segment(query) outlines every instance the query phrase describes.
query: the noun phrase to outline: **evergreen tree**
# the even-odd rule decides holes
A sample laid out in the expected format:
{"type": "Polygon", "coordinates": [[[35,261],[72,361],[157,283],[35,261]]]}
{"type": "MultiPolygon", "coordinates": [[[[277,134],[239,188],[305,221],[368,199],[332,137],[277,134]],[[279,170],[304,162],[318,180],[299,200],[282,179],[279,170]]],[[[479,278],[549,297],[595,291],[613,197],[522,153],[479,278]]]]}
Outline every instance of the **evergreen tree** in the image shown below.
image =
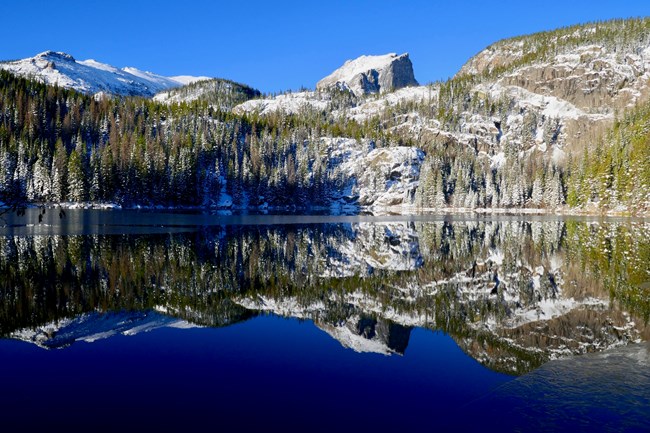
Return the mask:
{"type": "Polygon", "coordinates": [[[82,158],[79,152],[75,149],[69,156],[67,173],[68,177],[68,199],[72,201],[79,202],[84,201],[86,197],[85,176],[82,163],[82,158]]]}
{"type": "Polygon", "coordinates": [[[52,166],[52,189],[51,200],[57,202],[65,201],[67,197],[67,188],[68,180],[67,176],[68,168],[68,158],[67,151],[61,139],[58,139],[56,143],[52,166]]]}

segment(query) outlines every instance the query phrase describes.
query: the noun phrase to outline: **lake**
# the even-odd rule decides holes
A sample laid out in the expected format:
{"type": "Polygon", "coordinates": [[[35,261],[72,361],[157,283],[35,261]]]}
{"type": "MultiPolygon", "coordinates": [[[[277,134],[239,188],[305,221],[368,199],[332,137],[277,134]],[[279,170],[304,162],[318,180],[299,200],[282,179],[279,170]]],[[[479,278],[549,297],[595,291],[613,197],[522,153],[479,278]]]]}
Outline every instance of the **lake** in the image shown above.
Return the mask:
{"type": "Polygon", "coordinates": [[[39,224],[37,209],[28,209],[26,216],[8,215],[0,229],[0,408],[2,431],[196,430],[235,431],[650,431],[650,221],[641,219],[541,216],[441,215],[396,216],[262,215],[225,215],[185,212],[109,210],[67,210],[64,217],[49,209],[39,224]]]}

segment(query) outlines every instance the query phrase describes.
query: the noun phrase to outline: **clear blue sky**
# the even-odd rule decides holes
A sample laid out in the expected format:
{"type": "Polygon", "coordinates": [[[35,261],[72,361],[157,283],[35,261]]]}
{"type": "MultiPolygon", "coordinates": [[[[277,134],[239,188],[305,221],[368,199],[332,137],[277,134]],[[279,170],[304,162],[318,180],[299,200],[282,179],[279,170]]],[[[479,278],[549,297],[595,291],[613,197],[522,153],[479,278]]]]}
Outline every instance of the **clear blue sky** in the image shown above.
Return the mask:
{"type": "Polygon", "coordinates": [[[422,83],[446,78],[454,74],[470,56],[499,39],[589,21],[650,15],[650,0],[474,1],[355,1],[333,0],[317,2],[303,1],[165,1],[112,0],[108,1],[78,0],[0,0],[1,21],[0,32],[0,60],[24,58],[49,49],[68,52],[80,60],[91,58],[120,67],[131,66],[165,75],[204,75],[228,78],[254,86],[265,92],[314,87],[316,82],[349,59],[363,54],[410,53],[417,79],[422,83]]]}

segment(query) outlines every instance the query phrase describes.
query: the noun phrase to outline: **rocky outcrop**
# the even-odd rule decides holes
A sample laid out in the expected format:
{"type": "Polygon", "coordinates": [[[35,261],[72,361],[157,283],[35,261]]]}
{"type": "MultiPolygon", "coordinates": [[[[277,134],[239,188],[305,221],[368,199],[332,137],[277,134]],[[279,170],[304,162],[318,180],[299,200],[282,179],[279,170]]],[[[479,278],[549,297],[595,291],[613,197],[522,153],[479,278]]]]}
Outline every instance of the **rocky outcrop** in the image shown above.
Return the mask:
{"type": "MultiPolygon", "coordinates": [[[[473,57],[461,68],[456,77],[477,76],[480,83],[470,91],[487,96],[496,101],[508,100],[512,108],[509,121],[503,123],[504,133],[516,137],[524,137],[527,128],[535,131],[538,150],[545,150],[553,144],[543,138],[544,131],[554,129],[562,133],[555,135],[557,147],[577,153],[598,140],[611,126],[616,115],[650,99],[650,60],[650,42],[647,31],[638,29],[648,24],[643,21],[630,20],[567,28],[500,41],[484,49],[473,57]],[[516,128],[521,122],[515,122],[518,113],[526,117],[526,128],[516,128]]],[[[528,151],[533,143],[520,143],[517,147],[528,151]]]]}
{"type": "Polygon", "coordinates": [[[420,167],[424,159],[424,153],[419,149],[407,147],[392,147],[394,148],[375,149],[365,157],[357,178],[357,185],[353,191],[358,192],[358,201],[360,205],[381,207],[412,204],[419,179],[420,167]]]}
{"type": "MultiPolygon", "coordinates": [[[[374,142],[343,138],[321,138],[321,145],[330,156],[330,170],[333,175],[345,179],[347,185],[340,198],[350,203],[355,203],[364,207],[385,207],[411,205],[414,203],[415,192],[419,184],[420,169],[425,157],[424,152],[418,148],[403,146],[399,146],[383,148],[374,148],[374,142]]],[[[332,198],[336,200],[336,193],[332,198]]]]}
{"type": "Polygon", "coordinates": [[[412,64],[407,53],[400,55],[392,53],[387,55],[373,56],[362,56],[353,60],[349,60],[340,68],[317,83],[317,89],[324,90],[337,86],[349,89],[357,96],[373,93],[383,93],[409,86],[418,86],[414,76],[412,64]]]}

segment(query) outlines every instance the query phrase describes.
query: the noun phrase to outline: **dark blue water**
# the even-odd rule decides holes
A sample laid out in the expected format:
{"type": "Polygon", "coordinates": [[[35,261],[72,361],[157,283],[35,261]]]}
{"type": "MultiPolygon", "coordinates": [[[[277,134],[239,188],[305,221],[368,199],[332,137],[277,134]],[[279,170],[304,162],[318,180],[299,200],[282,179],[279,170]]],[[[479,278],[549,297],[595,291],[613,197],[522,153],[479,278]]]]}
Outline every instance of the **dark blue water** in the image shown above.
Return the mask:
{"type": "Polygon", "coordinates": [[[512,376],[491,372],[463,353],[450,337],[440,333],[415,329],[404,357],[357,353],[345,348],[311,323],[271,316],[262,316],[227,328],[161,329],[133,336],[119,336],[90,343],[77,343],[63,350],[45,350],[24,342],[1,340],[0,345],[0,410],[4,427],[13,430],[41,428],[45,431],[75,431],[154,429],[185,431],[206,428],[211,431],[286,431],[431,430],[467,415],[458,410],[468,402],[483,396],[496,387],[511,380],[512,376]]]}
{"type": "Polygon", "coordinates": [[[473,420],[455,426],[460,430],[470,430],[481,425],[483,430],[552,432],[561,431],[584,432],[650,432],[650,345],[644,343],[582,356],[552,361],[532,372],[503,385],[484,397],[472,403],[465,408],[468,413],[474,414],[473,420]]]}

